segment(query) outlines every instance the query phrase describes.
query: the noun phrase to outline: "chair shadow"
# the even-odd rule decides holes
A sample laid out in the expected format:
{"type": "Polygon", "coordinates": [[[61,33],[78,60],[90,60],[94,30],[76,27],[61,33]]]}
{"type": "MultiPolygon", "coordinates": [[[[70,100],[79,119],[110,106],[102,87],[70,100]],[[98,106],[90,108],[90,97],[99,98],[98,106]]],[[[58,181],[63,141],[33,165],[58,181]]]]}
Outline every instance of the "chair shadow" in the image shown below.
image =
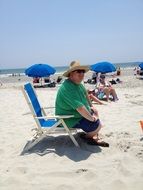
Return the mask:
{"type": "Polygon", "coordinates": [[[39,154],[37,155],[43,156],[47,154],[54,153],[61,157],[64,155],[65,155],[70,159],[76,162],[83,161],[81,160],[86,160],[90,155],[94,153],[98,153],[102,151],[102,150],[99,146],[89,145],[82,139],[79,137],[78,133],[74,135],[80,146],[80,148],[75,146],[68,135],[62,135],[54,137],[53,136],[49,136],[45,138],[29,150],[27,150],[28,145],[32,142],[30,141],[28,141],[22,151],[20,155],[22,156],[24,155],[28,155],[34,153],[39,154]]]}

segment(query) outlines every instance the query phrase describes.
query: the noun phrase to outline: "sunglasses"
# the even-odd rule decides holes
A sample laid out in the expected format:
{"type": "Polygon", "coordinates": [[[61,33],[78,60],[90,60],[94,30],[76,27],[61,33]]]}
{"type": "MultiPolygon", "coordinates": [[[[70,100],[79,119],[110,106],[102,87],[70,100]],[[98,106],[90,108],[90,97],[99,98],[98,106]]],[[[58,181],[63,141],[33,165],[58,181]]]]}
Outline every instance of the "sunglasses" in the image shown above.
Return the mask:
{"type": "Polygon", "coordinates": [[[85,70],[76,70],[73,72],[81,73],[85,73],[85,70]]]}

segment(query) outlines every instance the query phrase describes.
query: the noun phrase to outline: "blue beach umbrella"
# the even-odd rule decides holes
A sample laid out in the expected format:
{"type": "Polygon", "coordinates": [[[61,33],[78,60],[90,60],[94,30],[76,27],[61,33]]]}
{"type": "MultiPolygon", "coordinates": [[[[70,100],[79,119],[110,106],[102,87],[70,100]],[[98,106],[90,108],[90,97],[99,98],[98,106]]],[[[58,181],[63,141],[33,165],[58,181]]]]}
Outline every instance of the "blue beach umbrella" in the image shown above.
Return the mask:
{"type": "Polygon", "coordinates": [[[46,77],[51,75],[55,73],[56,72],[55,68],[54,68],[51,66],[47,64],[43,64],[39,63],[41,64],[35,64],[25,70],[25,74],[29,76],[30,77],[46,77]]]}
{"type": "Polygon", "coordinates": [[[112,63],[108,62],[99,62],[90,66],[90,70],[101,73],[107,73],[116,71],[116,69],[114,65],[112,63]]]}
{"type": "Polygon", "coordinates": [[[143,63],[142,61],[139,65],[139,66],[141,69],[142,71],[143,69],[143,63]]]}

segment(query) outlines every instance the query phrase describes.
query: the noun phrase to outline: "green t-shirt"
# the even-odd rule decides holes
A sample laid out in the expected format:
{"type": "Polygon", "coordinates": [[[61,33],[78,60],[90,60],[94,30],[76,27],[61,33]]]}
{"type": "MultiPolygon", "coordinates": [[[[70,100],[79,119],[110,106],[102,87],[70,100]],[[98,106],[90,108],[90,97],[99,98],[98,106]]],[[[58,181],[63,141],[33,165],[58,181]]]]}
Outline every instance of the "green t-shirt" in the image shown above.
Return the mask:
{"type": "Polygon", "coordinates": [[[85,87],[81,84],[76,84],[71,81],[68,79],[64,81],[64,82],[59,89],[57,94],[56,101],[56,111],[55,109],[56,115],[74,115],[74,117],[72,118],[64,119],[65,122],[70,129],[72,127],[80,121],[82,117],[80,114],[76,109],[80,107],[85,106],[90,112],[90,108],[86,95],[87,93],[85,87]]]}

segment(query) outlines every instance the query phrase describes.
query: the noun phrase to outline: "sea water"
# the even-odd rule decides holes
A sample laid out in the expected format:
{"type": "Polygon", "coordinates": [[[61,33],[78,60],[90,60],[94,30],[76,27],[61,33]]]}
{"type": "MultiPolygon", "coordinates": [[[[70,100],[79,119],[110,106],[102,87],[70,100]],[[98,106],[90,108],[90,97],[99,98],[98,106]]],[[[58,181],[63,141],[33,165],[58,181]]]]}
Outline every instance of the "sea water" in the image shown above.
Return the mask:
{"type": "MultiPolygon", "coordinates": [[[[10,74],[17,75],[19,74],[24,75],[26,68],[17,68],[13,69],[0,69],[0,75],[5,75],[7,74],[10,75],[8,74],[12,75],[10,74]]],[[[65,71],[65,69],[66,71],[68,67],[64,66],[60,66],[62,67],[59,66],[57,67],[53,67],[56,69],[56,73],[61,73],[65,71]]]]}
{"type": "MultiPolygon", "coordinates": [[[[23,68],[7,69],[1,69],[0,67],[0,74],[1,78],[3,76],[9,76],[13,75],[13,76],[17,75],[15,76],[21,75],[25,75],[24,72],[25,74],[25,69],[27,68],[23,68]]],[[[117,68],[120,67],[121,69],[124,68],[130,68],[137,67],[139,64],[139,62],[129,62],[127,63],[118,63],[114,64],[117,68]]],[[[55,66],[56,72],[57,73],[62,73],[68,69],[68,66],[57,66],[56,68],[55,66]]]]}

